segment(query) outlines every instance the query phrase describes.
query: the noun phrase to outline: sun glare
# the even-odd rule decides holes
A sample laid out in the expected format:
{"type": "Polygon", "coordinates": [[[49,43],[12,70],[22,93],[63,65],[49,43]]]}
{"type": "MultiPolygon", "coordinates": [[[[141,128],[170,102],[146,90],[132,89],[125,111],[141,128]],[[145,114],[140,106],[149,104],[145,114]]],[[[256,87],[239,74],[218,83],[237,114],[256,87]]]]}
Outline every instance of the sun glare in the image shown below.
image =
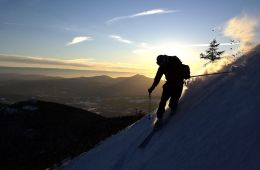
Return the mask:
{"type": "Polygon", "coordinates": [[[200,54],[198,50],[194,47],[189,47],[184,44],[176,43],[163,43],[157,46],[156,45],[156,50],[159,54],[174,55],[180,58],[183,63],[189,65],[191,69],[191,72],[195,72],[193,73],[199,72],[200,69],[201,71],[201,66],[202,64],[200,60],[199,54],[200,54]]]}
{"type": "Polygon", "coordinates": [[[180,58],[183,63],[189,65],[192,73],[195,74],[199,72],[202,68],[203,63],[202,62],[199,55],[200,53],[199,49],[195,47],[188,46],[184,44],[172,42],[163,42],[161,43],[156,44],[150,45],[152,44],[146,44],[145,47],[139,49],[134,51],[134,54],[136,54],[136,58],[134,60],[139,62],[138,67],[142,68],[146,71],[140,74],[143,74],[150,77],[154,77],[158,67],[156,63],[156,57],[159,55],[167,55],[174,56],[174,55],[180,58]]]}

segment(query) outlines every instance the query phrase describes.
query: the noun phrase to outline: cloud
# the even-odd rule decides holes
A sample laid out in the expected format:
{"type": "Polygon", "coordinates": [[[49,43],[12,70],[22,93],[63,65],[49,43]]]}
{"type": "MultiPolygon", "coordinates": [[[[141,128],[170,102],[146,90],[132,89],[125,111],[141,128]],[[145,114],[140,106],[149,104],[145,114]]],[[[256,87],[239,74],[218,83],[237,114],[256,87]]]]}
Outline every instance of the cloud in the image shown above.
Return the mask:
{"type": "Polygon", "coordinates": [[[126,16],[122,16],[113,18],[107,21],[107,23],[112,23],[122,20],[134,18],[144,16],[159,14],[163,14],[170,13],[179,12],[179,10],[173,10],[157,9],[153,9],[151,10],[145,11],[138,13],[126,16]]]}
{"type": "Polygon", "coordinates": [[[84,67],[89,67],[91,66],[84,63],[80,62],[77,60],[68,60],[56,59],[46,58],[36,57],[26,56],[12,55],[0,54],[0,61],[3,62],[21,63],[28,64],[36,64],[47,65],[64,66],[84,67]]]}
{"type": "Polygon", "coordinates": [[[235,17],[229,20],[226,24],[226,26],[224,30],[224,35],[228,37],[230,37],[236,40],[241,42],[241,48],[246,50],[251,48],[256,35],[259,22],[259,20],[255,18],[249,16],[245,14],[244,14],[241,16],[235,17]]]}
{"type": "Polygon", "coordinates": [[[74,37],[71,42],[67,43],[67,45],[72,45],[80,43],[86,41],[93,40],[92,37],[84,36],[80,36],[78,37],[74,37]]]}
{"type": "Polygon", "coordinates": [[[120,36],[116,35],[109,35],[109,37],[119,42],[120,42],[128,44],[133,44],[133,42],[129,40],[125,39],[120,36]]]}
{"type": "Polygon", "coordinates": [[[85,69],[92,70],[112,71],[121,72],[128,72],[137,73],[144,70],[142,69],[144,68],[138,67],[139,66],[123,63],[117,63],[101,62],[97,62],[93,59],[87,59],[83,58],[79,59],[72,59],[68,60],[68,59],[46,58],[37,57],[25,56],[14,55],[4,54],[0,54],[0,60],[1,66],[22,67],[31,67],[52,68],[74,69],[87,70],[85,69]]]}
{"type": "MultiPolygon", "coordinates": [[[[183,46],[188,47],[208,47],[211,45],[208,43],[204,43],[206,44],[201,43],[203,44],[188,44],[183,46]]],[[[220,46],[228,46],[239,45],[240,43],[235,42],[231,42],[229,43],[220,43],[220,46]]]]}
{"type": "Polygon", "coordinates": [[[6,22],[3,24],[8,25],[17,25],[17,23],[13,22],[6,22]]]}
{"type": "MultiPolygon", "coordinates": [[[[147,43],[142,42],[144,43],[140,43],[137,47],[138,48],[132,51],[132,52],[139,55],[148,54],[153,52],[154,53],[163,53],[172,54],[176,54],[177,49],[181,49],[184,51],[189,50],[187,51],[191,51],[191,48],[189,47],[209,47],[210,44],[208,43],[187,44],[172,43],[156,45],[152,45],[147,43]]],[[[220,46],[230,46],[239,45],[239,43],[235,42],[231,42],[229,43],[220,43],[220,46]]]]}

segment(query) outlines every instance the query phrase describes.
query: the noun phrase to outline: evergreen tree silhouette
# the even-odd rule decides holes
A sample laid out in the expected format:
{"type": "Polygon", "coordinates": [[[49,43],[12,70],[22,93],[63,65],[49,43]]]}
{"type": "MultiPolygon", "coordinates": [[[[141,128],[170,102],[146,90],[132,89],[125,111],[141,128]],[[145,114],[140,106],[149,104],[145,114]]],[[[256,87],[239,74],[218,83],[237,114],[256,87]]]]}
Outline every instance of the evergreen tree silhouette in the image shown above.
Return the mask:
{"type": "Polygon", "coordinates": [[[216,39],[213,39],[212,43],[211,41],[209,47],[206,51],[206,54],[201,53],[200,56],[200,58],[207,60],[210,60],[210,62],[214,62],[216,60],[222,59],[221,58],[220,56],[225,52],[223,51],[218,51],[218,46],[221,44],[217,43],[216,39]]]}

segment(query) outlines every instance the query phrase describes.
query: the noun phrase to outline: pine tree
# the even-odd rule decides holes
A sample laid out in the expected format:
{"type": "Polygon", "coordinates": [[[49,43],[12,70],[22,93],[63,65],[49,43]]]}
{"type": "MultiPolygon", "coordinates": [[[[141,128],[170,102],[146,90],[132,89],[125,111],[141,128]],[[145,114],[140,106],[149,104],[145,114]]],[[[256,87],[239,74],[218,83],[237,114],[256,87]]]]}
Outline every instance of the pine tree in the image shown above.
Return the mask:
{"type": "Polygon", "coordinates": [[[210,60],[210,62],[215,62],[213,61],[221,59],[220,55],[221,55],[225,52],[223,51],[218,51],[218,46],[221,44],[217,43],[216,39],[212,39],[214,40],[211,43],[210,41],[210,45],[209,47],[206,51],[206,54],[201,53],[200,56],[200,58],[202,58],[206,60],[210,60]]]}

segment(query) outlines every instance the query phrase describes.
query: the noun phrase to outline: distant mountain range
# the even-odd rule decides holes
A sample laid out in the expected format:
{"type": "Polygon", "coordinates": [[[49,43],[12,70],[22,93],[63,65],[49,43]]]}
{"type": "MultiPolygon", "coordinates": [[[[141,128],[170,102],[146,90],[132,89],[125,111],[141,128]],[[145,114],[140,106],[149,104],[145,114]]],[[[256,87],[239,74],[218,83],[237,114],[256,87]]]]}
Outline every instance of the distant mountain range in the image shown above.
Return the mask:
{"type": "MultiPolygon", "coordinates": [[[[146,77],[142,75],[137,75],[130,77],[124,77],[114,78],[107,76],[82,77],[74,78],[50,77],[49,76],[35,75],[12,74],[0,74],[0,97],[16,96],[35,97],[45,96],[68,97],[91,97],[96,96],[103,97],[107,96],[111,97],[118,96],[147,96],[147,90],[151,85],[154,79],[146,77]]],[[[154,91],[153,96],[161,96],[161,87],[163,82],[162,81],[158,88],[154,91]]]]}

